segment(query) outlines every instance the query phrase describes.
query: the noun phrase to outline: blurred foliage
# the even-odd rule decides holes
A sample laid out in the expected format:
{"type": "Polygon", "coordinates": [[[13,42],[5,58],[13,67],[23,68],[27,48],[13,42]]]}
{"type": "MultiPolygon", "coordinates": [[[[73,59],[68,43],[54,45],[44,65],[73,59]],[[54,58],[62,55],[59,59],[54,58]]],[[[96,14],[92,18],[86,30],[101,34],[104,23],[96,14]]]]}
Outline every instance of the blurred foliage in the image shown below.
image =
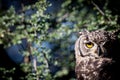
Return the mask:
{"type": "MultiPolygon", "coordinates": [[[[20,79],[35,80],[75,80],[75,75],[74,68],[75,64],[74,51],[74,47],[75,41],[78,37],[77,32],[81,31],[83,29],[94,30],[98,29],[109,30],[113,30],[118,29],[120,25],[116,22],[118,22],[119,15],[112,15],[112,11],[108,8],[109,1],[105,0],[104,4],[101,5],[97,3],[101,3],[103,1],[102,0],[96,3],[96,2],[93,0],[75,0],[77,1],[71,0],[67,0],[62,3],[61,8],[60,10],[59,10],[55,13],[46,14],[45,12],[47,7],[49,6],[48,2],[45,1],[47,0],[39,0],[38,2],[33,5],[27,6],[25,6],[21,12],[17,13],[15,11],[13,7],[11,7],[8,11],[1,13],[0,14],[0,44],[4,44],[4,48],[9,47],[16,44],[21,44],[21,39],[26,39],[28,44],[28,46],[26,50],[25,51],[21,51],[26,58],[30,57],[30,61],[28,62],[25,61],[24,63],[20,64],[23,71],[29,74],[25,78],[23,77],[20,79]],[[54,45],[54,49],[49,49],[45,47],[42,47],[41,45],[43,41],[46,41],[54,45]],[[32,14],[26,13],[30,11],[33,12],[32,14]],[[33,44],[35,44],[39,47],[34,47],[33,44]],[[39,49],[43,49],[41,51],[37,50],[39,49]],[[38,63],[40,65],[37,65],[37,61],[38,63]],[[56,69],[55,71],[53,70],[56,69]]],[[[7,70],[1,68],[0,71],[5,71],[7,70]]],[[[5,74],[1,77],[5,78],[5,74]]],[[[9,78],[9,80],[12,80],[12,78],[9,78]]]]}
{"type": "MultiPolygon", "coordinates": [[[[20,64],[22,67],[23,71],[27,72],[25,73],[30,73],[25,77],[27,78],[21,78],[24,79],[33,80],[35,78],[37,79],[42,78],[46,78],[44,77],[49,76],[48,73],[49,75],[48,63],[46,59],[49,59],[48,55],[49,51],[45,49],[42,50],[44,51],[38,52],[37,48],[36,48],[31,45],[35,44],[40,47],[42,48],[41,45],[42,42],[47,39],[47,31],[49,27],[49,23],[45,21],[49,18],[49,15],[45,15],[44,12],[49,4],[44,0],[40,0],[40,1],[34,4],[29,6],[25,6],[19,13],[15,12],[14,8],[12,7],[7,11],[0,14],[0,44],[4,44],[4,48],[12,46],[17,44],[21,44],[22,41],[20,40],[25,39],[27,40],[27,47],[25,51],[20,51],[24,54],[21,55],[24,55],[25,59],[24,63],[20,64]],[[38,56],[40,57],[38,61],[39,63],[43,63],[42,64],[41,66],[37,66],[36,58],[33,57],[38,56]],[[29,59],[26,58],[30,58],[30,62],[29,59]],[[29,13],[30,11],[30,15],[29,13]]],[[[0,77],[3,78],[6,76],[4,75],[0,77]]],[[[4,69],[3,71],[5,71],[4,69]]]]}

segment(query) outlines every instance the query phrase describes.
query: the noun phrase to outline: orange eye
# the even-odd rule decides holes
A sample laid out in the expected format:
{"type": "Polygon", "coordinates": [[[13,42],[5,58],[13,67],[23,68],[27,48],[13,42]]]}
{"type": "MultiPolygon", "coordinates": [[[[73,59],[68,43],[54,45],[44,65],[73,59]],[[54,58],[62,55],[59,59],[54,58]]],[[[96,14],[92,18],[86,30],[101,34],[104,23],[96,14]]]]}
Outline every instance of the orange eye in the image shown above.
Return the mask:
{"type": "Polygon", "coordinates": [[[93,43],[89,42],[90,43],[86,43],[86,47],[89,48],[91,48],[95,45],[93,43]]]}

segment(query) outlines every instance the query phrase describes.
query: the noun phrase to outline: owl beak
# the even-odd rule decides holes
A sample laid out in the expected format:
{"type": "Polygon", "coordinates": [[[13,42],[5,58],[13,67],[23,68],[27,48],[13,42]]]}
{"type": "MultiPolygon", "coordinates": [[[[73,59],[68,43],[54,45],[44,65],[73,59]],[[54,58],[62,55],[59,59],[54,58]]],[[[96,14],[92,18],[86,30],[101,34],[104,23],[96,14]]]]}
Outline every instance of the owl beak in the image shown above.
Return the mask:
{"type": "Polygon", "coordinates": [[[95,54],[90,54],[90,56],[92,56],[96,58],[103,57],[105,55],[105,51],[104,48],[101,47],[103,46],[99,47],[93,52],[90,52],[95,54]]]}
{"type": "Polygon", "coordinates": [[[103,56],[104,53],[105,55],[105,51],[103,47],[101,45],[98,49],[98,54],[99,56],[103,56]]]}

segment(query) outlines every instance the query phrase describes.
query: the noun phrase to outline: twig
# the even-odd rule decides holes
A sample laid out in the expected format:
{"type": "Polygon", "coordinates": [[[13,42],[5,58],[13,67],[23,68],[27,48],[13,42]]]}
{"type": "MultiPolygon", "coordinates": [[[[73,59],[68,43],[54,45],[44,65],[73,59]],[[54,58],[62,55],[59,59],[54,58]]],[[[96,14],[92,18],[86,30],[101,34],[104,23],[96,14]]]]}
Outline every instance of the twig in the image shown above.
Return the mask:
{"type": "Polygon", "coordinates": [[[43,55],[45,59],[45,62],[48,69],[49,67],[49,61],[45,53],[43,51],[43,55]]]}
{"type": "Polygon", "coordinates": [[[98,11],[110,21],[113,21],[108,17],[107,17],[103,11],[99,8],[97,4],[95,4],[92,0],[91,3],[95,6],[98,11]]]}
{"type": "Polygon", "coordinates": [[[61,17],[57,19],[57,22],[59,22],[63,20],[69,16],[69,13],[68,12],[66,13],[61,17]]]}

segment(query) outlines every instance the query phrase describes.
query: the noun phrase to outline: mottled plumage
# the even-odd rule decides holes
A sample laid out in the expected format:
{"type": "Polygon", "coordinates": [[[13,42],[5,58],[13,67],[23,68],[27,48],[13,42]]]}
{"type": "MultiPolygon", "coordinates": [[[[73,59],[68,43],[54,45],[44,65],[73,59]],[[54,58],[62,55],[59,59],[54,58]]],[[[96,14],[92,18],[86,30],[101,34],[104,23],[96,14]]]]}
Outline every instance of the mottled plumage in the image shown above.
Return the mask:
{"type": "Polygon", "coordinates": [[[119,67],[120,59],[120,44],[118,39],[118,35],[119,31],[113,32],[109,32],[101,30],[92,31],[90,32],[86,30],[82,32],[80,32],[80,36],[76,42],[75,45],[75,49],[76,65],[75,69],[77,80],[119,80],[119,74],[115,74],[120,71],[120,65],[119,67]]]}

